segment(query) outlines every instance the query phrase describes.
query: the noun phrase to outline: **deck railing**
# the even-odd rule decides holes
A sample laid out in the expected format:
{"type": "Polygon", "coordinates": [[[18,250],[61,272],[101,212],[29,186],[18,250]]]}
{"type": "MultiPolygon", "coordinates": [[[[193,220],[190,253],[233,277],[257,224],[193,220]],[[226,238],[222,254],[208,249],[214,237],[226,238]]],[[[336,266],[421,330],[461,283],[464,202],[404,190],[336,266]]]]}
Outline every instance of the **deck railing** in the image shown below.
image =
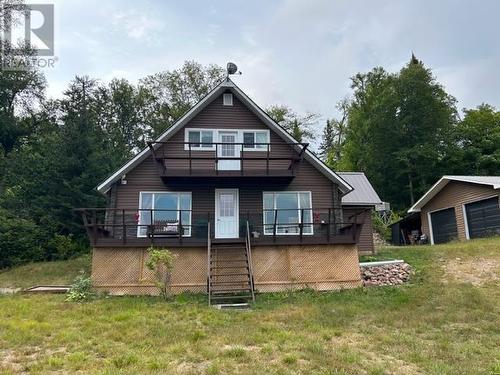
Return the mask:
{"type": "Polygon", "coordinates": [[[241,143],[205,142],[172,142],[147,142],[155,160],[159,162],[162,168],[162,174],[167,176],[183,174],[190,176],[206,175],[212,172],[215,176],[235,170],[241,175],[249,174],[264,175],[275,175],[279,170],[284,174],[293,174],[294,165],[301,161],[309,144],[300,142],[241,143]],[[234,161],[238,163],[237,168],[224,168],[220,165],[226,161],[234,161]]]}
{"type": "MultiPolygon", "coordinates": [[[[197,245],[206,246],[208,239],[215,239],[216,230],[215,226],[214,213],[209,211],[156,209],[122,209],[100,208],[83,208],[78,210],[82,216],[84,226],[93,245],[100,246],[126,245],[130,246],[146,244],[172,244],[184,246],[197,245]]],[[[335,217],[336,208],[304,208],[302,209],[272,209],[240,211],[238,226],[239,238],[246,240],[251,237],[252,244],[289,244],[312,243],[352,243],[357,241],[363,221],[359,216],[363,211],[345,218],[341,221],[335,217]]]]}

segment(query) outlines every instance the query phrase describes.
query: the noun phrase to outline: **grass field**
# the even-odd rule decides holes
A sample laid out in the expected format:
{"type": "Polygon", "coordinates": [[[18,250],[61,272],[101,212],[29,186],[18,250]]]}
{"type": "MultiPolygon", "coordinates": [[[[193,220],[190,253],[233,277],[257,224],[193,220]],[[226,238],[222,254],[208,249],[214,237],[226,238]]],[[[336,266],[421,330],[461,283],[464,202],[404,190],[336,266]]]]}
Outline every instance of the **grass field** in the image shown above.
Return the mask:
{"type": "MultiPolygon", "coordinates": [[[[78,373],[113,374],[392,374],[500,374],[500,238],[429,247],[395,248],[383,250],[377,258],[403,258],[415,268],[415,274],[409,284],[399,287],[384,287],[325,293],[305,292],[259,295],[253,310],[245,312],[223,311],[207,308],[205,297],[184,295],[168,303],[153,297],[108,297],[85,303],[69,303],[60,295],[17,295],[0,297],[0,374],[25,373],[73,374],[78,373]]],[[[21,286],[37,283],[38,271],[47,283],[52,272],[58,284],[85,265],[85,260],[79,260],[73,265],[56,264],[27,266],[0,274],[0,286],[21,286]],[[62,274],[56,267],[67,268],[62,274]]]]}
{"type": "Polygon", "coordinates": [[[55,285],[66,285],[70,284],[79,272],[83,271],[88,274],[90,271],[90,256],[84,256],[79,258],[63,261],[32,263],[4,271],[0,271],[0,288],[26,288],[38,285],[50,284],[55,285]]]}

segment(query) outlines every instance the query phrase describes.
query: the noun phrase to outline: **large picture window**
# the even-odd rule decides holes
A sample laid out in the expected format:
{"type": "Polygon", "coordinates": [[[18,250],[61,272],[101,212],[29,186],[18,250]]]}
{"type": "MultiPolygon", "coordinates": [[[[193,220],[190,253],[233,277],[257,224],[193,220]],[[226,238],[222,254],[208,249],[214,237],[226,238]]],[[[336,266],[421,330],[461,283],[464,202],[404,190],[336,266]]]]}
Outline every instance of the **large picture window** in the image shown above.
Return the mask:
{"type": "Polygon", "coordinates": [[[263,192],[264,224],[264,235],[270,235],[274,234],[274,227],[276,223],[276,234],[283,235],[295,235],[300,233],[300,224],[303,224],[303,234],[313,234],[311,192],[263,192]]]}
{"type": "Polygon", "coordinates": [[[171,228],[173,233],[177,228],[180,221],[183,227],[183,236],[191,236],[191,212],[192,200],[190,192],[140,192],[139,210],[138,237],[143,237],[147,236],[148,225],[151,225],[151,219],[154,225],[162,225],[167,228],[171,228]]]}

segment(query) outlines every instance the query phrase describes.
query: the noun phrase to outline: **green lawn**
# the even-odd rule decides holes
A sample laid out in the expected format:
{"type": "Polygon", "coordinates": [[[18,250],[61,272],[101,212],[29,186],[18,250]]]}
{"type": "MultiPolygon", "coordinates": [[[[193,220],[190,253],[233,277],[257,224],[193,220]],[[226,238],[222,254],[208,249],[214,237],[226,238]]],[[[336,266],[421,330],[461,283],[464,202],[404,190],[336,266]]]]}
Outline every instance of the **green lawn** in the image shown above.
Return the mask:
{"type": "MultiPolygon", "coordinates": [[[[178,296],[174,302],[167,303],[152,297],[111,297],[80,304],[65,302],[62,295],[17,295],[0,297],[0,373],[7,374],[24,371],[31,373],[168,374],[500,374],[500,238],[430,247],[396,248],[384,250],[377,258],[404,258],[417,270],[410,284],[400,287],[384,287],[327,293],[305,292],[259,295],[254,310],[245,312],[223,311],[207,308],[204,296],[178,296]]],[[[18,279],[22,278],[20,270],[8,271],[18,279]]],[[[5,273],[2,284],[7,283],[5,273]]]]}
{"type": "Polygon", "coordinates": [[[90,271],[90,255],[79,258],[63,261],[32,263],[11,269],[2,271],[0,269],[0,288],[26,288],[38,285],[69,285],[82,270],[89,275],[90,271]]]}

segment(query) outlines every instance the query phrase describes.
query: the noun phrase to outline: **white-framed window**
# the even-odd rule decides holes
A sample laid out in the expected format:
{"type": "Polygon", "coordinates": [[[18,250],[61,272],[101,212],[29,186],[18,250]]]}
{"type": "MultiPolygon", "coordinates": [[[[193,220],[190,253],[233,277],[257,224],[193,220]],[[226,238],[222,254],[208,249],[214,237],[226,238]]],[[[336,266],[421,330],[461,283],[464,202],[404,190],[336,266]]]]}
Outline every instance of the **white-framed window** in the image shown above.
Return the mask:
{"type": "Polygon", "coordinates": [[[303,235],[313,235],[312,196],[311,191],[292,192],[284,191],[282,192],[263,192],[263,213],[264,235],[273,235],[274,229],[274,224],[276,224],[276,235],[296,235],[300,234],[300,224],[303,223],[303,235]]]}
{"type": "Polygon", "coordinates": [[[139,209],[137,237],[147,237],[148,225],[160,223],[166,227],[171,227],[173,232],[177,229],[180,222],[183,227],[183,236],[187,237],[191,236],[191,218],[192,196],[191,192],[140,192],[139,201],[139,209]]]}
{"type": "Polygon", "coordinates": [[[223,96],[223,105],[226,106],[232,106],[233,104],[233,95],[230,93],[224,93],[223,96]]]}
{"type": "Polygon", "coordinates": [[[252,150],[259,151],[264,150],[262,151],[267,151],[270,135],[270,132],[266,130],[262,130],[257,131],[251,130],[242,130],[242,143],[244,143],[244,150],[247,151],[252,150]]]}
{"type": "MultiPolygon", "coordinates": [[[[215,145],[213,144],[214,140],[214,130],[206,129],[187,129],[185,135],[185,142],[189,142],[192,150],[215,150],[215,145]]],[[[189,145],[187,143],[184,148],[189,151],[189,145]]]]}

